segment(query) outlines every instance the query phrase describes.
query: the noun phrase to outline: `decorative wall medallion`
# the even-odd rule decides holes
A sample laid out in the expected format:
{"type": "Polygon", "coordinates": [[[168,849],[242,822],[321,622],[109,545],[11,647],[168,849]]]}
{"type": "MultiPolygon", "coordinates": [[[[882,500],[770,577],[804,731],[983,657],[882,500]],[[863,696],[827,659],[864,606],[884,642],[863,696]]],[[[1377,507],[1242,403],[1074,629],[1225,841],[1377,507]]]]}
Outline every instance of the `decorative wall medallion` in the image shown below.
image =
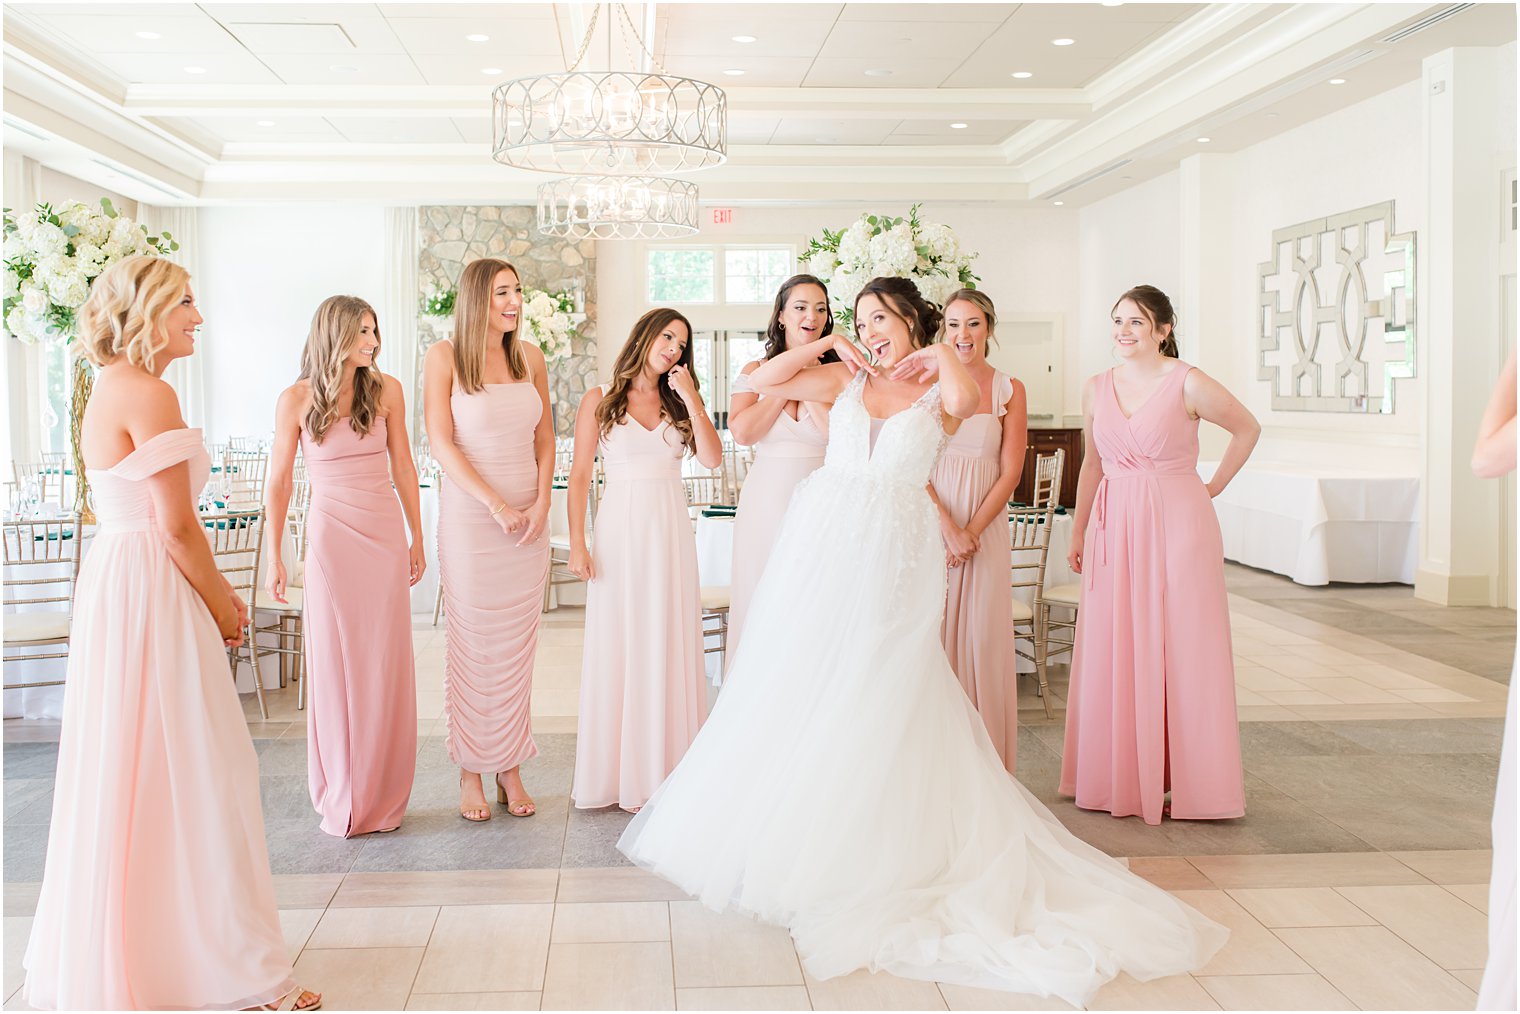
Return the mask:
{"type": "Polygon", "coordinates": [[[1394,412],[1395,381],[1415,377],[1416,234],[1394,232],[1394,203],[1389,201],[1274,230],[1271,258],[1258,266],[1258,377],[1270,384],[1273,410],[1339,412],[1394,412]]]}

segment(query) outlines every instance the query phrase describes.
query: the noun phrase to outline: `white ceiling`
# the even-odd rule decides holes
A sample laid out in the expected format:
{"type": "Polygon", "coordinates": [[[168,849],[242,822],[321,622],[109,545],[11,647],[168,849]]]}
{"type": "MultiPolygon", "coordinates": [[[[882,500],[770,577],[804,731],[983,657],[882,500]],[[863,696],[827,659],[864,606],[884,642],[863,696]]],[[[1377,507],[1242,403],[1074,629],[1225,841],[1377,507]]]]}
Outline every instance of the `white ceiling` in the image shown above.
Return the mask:
{"type": "MultiPolygon", "coordinates": [[[[1035,199],[1116,158],[1116,138],[1130,149],[1126,178],[1162,171],[1193,150],[1193,135],[1206,128],[1216,151],[1247,144],[1308,118],[1417,76],[1422,57],[1449,44],[1493,45],[1515,38],[1513,5],[1476,4],[1397,44],[1381,41],[1391,30],[1457,4],[1228,4],[662,3],[654,6],[650,48],[666,71],[716,82],[728,91],[730,163],[701,180],[730,180],[741,195],[800,167],[839,179],[943,186],[968,195],[1035,199]],[[1157,114],[1126,125],[1122,110],[1166,104],[1187,113],[1179,130],[1157,114]],[[1228,63],[1234,69],[1206,89],[1199,68],[1228,63]],[[1348,86],[1327,90],[1322,84],[1334,72],[1348,75],[1348,86]],[[1264,78],[1249,94],[1234,87],[1247,76],[1264,78]]],[[[120,4],[21,3],[4,5],[7,120],[83,143],[105,130],[142,157],[122,166],[166,183],[173,174],[202,180],[184,199],[215,200],[257,193],[257,183],[340,182],[329,162],[352,166],[354,182],[393,179],[403,163],[418,182],[506,180],[522,190],[538,179],[490,163],[490,89],[509,78],[563,70],[576,51],[591,7],[566,4],[120,4]],[[72,132],[52,118],[90,129],[72,132]]],[[[600,70],[608,63],[605,15],[581,67],[600,70]]],[[[621,30],[611,40],[612,65],[626,68],[634,45],[621,30]]],[[[1074,190],[1069,201],[1098,197],[1110,182],[1074,190]]],[[[649,9],[630,3],[630,21],[643,32],[649,9]]]]}

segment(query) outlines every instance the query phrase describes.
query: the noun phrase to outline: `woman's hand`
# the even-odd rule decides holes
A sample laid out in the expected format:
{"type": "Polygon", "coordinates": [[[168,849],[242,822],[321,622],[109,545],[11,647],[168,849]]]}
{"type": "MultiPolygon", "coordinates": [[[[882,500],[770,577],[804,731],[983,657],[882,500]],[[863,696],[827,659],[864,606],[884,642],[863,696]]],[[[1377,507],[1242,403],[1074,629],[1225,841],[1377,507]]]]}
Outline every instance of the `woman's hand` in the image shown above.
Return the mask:
{"type": "MultiPolygon", "coordinates": [[[[837,354],[839,358],[848,368],[853,375],[864,369],[870,375],[877,375],[878,371],[870,362],[865,353],[845,336],[837,334],[830,336],[832,343],[829,347],[837,354]]],[[[825,346],[826,342],[821,340],[805,346],[810,349],[817,345],[817,355],[821,357],[824,352],[829,350],[825,346]]]]}
{"type": "Polygon", "coordinates": [[[1071,541],[1067,556],[1068,565],[1074,574],[1082,575],[1084,533],[1074,531],[1071,536],[1071,541]]]}
{"type": "Polygon", "coordinates": [[[504,501],[501,501],[499,507],[492,515],[493,520],[497,523],[503,532],[509,535],[515,534],[524,528],[528,522],[525,514],[514,509],[504,501]]]}
{"type": "Polygon", "coordinates": [[[954,559],[954,567],[972,558],[979,549],[979,540],[965,529],[951,522],[942,523],[942,535],[947,551],[954,559]]]}
{"type": "Polygon", "coordinates": [[[420,540],[412,542],[409,551],[409,584],[414,587],[421,579],[426,569],[425,553],[420,540]]]}
{"type": "Polygon", "coordinates": [[[697,391],[687,367],[678,364],[671,367],[667,374],[668,382],[673,392],[685,402],[690,405],[697,396],[697,391]]]}
{"type": "Polygon", "coordinates": [[[915,351],[902,359],[895,365],[889,378],[896,381],[915,379],[922,383],[938,378],[940,366],[938,346],[930,346],[915,351]]]}
{"type": "Polygon", "coordinates": [[[569,563],[569,568],[581,581],[590,582],[595,578],[591,556],[585,544],[572,547],[569,563]]]}
{"type": "Polygon", "coordinates": [[[248,606],[237,593],[229,589],[228,608],[222,615],[217,617],[218,626],[226,647],[238,647],[244,642],[244,631],[249,619],[248,606]]]}
{"type": "MultiPolygon", "coordinates": [[[[285,595],[287,583],[287,574],[282,561],[278,559],[273,559],[267,569],[264,587],[273,599],[282,604],[288,604],[285,595]]],[[[229,584],[228,593],[233,593],[229,584]]]]}
{"type": "Polygon", "coordinates": [[[525,519],[525,530],[517,545],[523,546],[536,541],[542,536],[547,526],[550,509],[550,505],[547,499],[539,498],[523,515],[525,519]]]}

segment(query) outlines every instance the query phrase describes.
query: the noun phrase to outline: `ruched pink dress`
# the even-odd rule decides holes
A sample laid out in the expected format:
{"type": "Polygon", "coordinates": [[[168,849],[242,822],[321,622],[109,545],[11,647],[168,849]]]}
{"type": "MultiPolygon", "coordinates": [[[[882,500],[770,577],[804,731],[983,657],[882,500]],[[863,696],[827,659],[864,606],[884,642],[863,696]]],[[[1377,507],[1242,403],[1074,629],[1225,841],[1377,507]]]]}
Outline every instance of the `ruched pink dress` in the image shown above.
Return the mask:
{"type": "MultiPolygon", "coordinates": [[[[947,570],[947,601],[942,636],[947,656],[969,698],[981,715],[993,744],[1009,773],[1016,769],[1018,709],[1014,645],[1012,633],[1011,548],[1009,526],[999,516],[981,534],[979,551],[967,562],[947,570]]],[[[931,477],[936,496],[958,525],[965,527],[1001,474],[1002,421],[1014,389],[1010,376],[995,370],[992,386],[993,413],[975,415],[963,421],[939,458],[931,477]]]]}
{"type": "Polygon", "coordinates": [[[218,629],[208,608],[173,561],[157,526],[147,479],[163,470],[188,461],[193,501],[209,475],[209,460],[199,429],[176,429],[147,440],[110,469],[89,469],[99,527],[81,568],[76,587],[52,816],[44,875],[26,956],[25,1002],[36,1009],[238,1009],[276,1001],[292,989],[291,964],[277,915],[262,820],[258,764],[218,629]]]}
{"type": "Polygon", "coordinates": [[[1245,808],[1228,603],[1224,578],[1221,534],[1210,497],[1197,472],[1199,422],[1186,412],[1182,386],[1191,366],[1180,362],[1149,399],[1126,418],[1115,395],[1111,371],[1098,376],[1092,413],[1093,440],[1103,468],[1084,542],[1082,592],[1071,674],[1060,790],[1080,807],[1160,823],[1166,791],[1171,790],[1170,816],[1189,820],[1242,817],[1245,808]]]}
{"type": "Polygon", "coordinates": [[[311,485],[303,611],[304,643],[310,691],[310,715],[307,724],[309,790],[325,833],[346,837],[399,827],[412,789],[417,748],[416,696],[409,596],[409,548],[402,509],[390,477],[386,419],[377,418],[368,433],[360,437],[345,418],[335,421],[319,444],[303,430],[300,439],[311,485]]]}
{"type": "MultiPolygon", "coordinates": [[[[549,555],[547,533],[529,545],[518,547],[519,535],[504,532],[483,504],[445,480],[441,492],[438,544],[446,616],[445,707],[448,752],[453,762],[469,772],[506,772],[537,755],[530,719],[532,677],[549,555]]],[[[526,510],[538,497],[538,471],[533,436],[544,407],[534,383],[526,382],[488,385],[474,395],[455,390],[451,399],[455,443],[478,473],[513,509],[526,510]]]]}
{"type": "MultiPolygon", "coordinates": [[[[731,660],[736,654],[750,600],[764,570],[796,485],[822,465],[827,439],[803,407],[797,420],[783,410],[767,433],[754,444],[754,462],[747,475],[740,495],[733,537],[729,624],[725,661],[731,660]]],[[[754,392],[747,375],[741,374],[734,383],[734,393],[754,392]]]]}
{"type": "Polygon", "coordinates": [[[571,794],[578,809],[618,805],[628,810],[643,806],[684,755],[706,716],[700,594],[694,534],[681,481],[681,464],[686,450],[677,433],[664,419],[651,431],[629,416],[600,441],[606,487],[595,519],[592,546],[593,579],[588,585],[574,780],[571,794]]]}

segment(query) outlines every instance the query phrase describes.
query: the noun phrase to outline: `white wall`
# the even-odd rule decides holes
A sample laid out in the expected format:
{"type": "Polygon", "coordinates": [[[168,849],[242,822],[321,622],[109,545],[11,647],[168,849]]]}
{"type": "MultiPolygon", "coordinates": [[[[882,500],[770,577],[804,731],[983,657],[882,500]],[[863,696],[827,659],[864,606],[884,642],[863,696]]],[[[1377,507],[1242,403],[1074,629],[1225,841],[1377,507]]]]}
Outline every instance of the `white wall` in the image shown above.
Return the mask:
{"type": "Polygon", "coordinates": [[[219,441],[235,435],[271,434],[277,394],[297,378],[301,353],[314,311],[322,300],[334,294],[358,295],[377,306],[383,303],[385,220],[382,206],[328,205],[270,205],[203,208],[200,213],[201,276],[193,281],[205,321],[197,354],[204,357],[208,440],[219,441]]]}
{"type": "MultiPolygon", "coordinates": [[[[982,278],[978,286],[993,298],[1001,314],[1051,314],[1063,317],[1068,349],[1078,307],[1076,213],[1067,210],[970,203],[925,202],[920,216],[953,227],[965,249],[978,253],[972,269],[982,278]]],[[[907,215],[908,206],[894,207],[863,203],[843,205],[735,206],[732,225],[706,225],[689,245],[746,243],[793,243],[800,254],[823,227],[843,229],[863,213],[907,215]]],[[[643,257],[647,244],[640,242],[603,242],[598,245],[598,316],[600,373],[606,377],[635,319],[650,307],[641,289],[643,257]]],[[[694,326],[764,328],[770,308],[767,304],[745,311],[743,320],[707,319],[700,308],[691,308],[694,326]]]]}

